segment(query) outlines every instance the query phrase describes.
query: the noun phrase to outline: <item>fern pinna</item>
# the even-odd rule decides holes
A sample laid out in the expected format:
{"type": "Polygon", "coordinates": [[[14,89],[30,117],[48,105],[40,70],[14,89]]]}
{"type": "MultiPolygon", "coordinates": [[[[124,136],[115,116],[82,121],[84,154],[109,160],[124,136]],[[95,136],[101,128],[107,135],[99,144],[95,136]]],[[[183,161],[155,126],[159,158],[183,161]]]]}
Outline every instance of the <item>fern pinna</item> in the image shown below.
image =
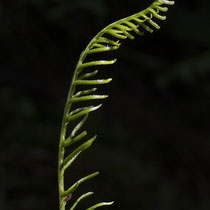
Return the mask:
{"type": "MultiPolygon", "coordinates": [[[[175,1],[167,0],[156,0],[150,7],[140,12],[128,17],[115,22],[109,25],[97,34],[90,42],[86,48],[82,53],[76,66],[70,87],[64,111],[59,145],[58,170],[59,201],[60,210],[65,210],[66,203],[70,199],[72,194],[80,184],[98,175],[98,171],[89,175],[79,180],[69,188],[64,189],[64,175],[65,171],[79,155],[83,151],[90,147],[93,142],[96,138],[96,135],[90,139],[85,141],[72,152],[68,155],[65,155],[65,149],[75,143],[83,139],[87,134],[86,130],[78,134],[78,132],[82,127],[88,117],[89,113],[101,108],[101,104],[96,106],[82,107],[73,109],[72,105],[83,101],[94,100],[100,100],[105,98],[108,96],[106,95],[91,94],[98,89],[94,88],[77,91],[78,87],[95,86],[109,83],[112,79],[89,79],[98,74],[98,70],[93,70],[90,74],[86,71],[92,67],[96,67],[102,65],[110,65],[115,63],[117,59],[111,60],[106,60],[86,61],[88,56],[87,55],[116,50],[121,46],[119,40],[129,38],[134,39],[132,32],[142,36],[144,31],[153,32],[153,28],[160,29],[159,25],[153,19],[165,20],[167,16],[163,16],[159,13],[168,11],[167,5],[173,5],[175,1]],[[78,123],[72,130],[69,136],[67,136],[67,132],[68,124],[78,120],[78,123]]],[[[93,194],[92,191],[79,197],[69,210],[74,210],[81,200],[93,194]]],[[[112,202],[103,202],[86,209],[91,210],[99,207],[112,204],[112,202]]]]}

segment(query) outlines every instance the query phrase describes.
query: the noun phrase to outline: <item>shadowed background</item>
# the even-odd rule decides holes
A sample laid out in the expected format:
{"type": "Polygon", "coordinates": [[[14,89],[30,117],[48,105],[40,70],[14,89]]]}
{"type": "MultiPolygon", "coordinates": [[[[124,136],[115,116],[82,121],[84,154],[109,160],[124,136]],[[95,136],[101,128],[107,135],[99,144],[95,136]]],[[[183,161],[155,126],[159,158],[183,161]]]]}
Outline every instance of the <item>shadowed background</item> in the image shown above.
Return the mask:
{"type": "MultiPolygon", "coordinates": [[[[82,192],[94,191],[95,195],[91,198],[83,201],[78,209],[84,209],[97,202],[116,200],[113,206],[100,209],[139,210],[208,210],[210,206],[210,82],[210,25],[209,1],[202,0],[198,1],[177,0],[175,6],[169,8],[168,19],[160,23],[161,29],[153,34],[145,33],[145,37],[137,37],[134,41],[124,40],[121,49],[114,53],[118,58],[118,63],[103,70],[103,75],[114,78],[111,85],[100,87],[99,92],[111,95],[100,110],[91,114],[86,127],[91,136],[98,133],[98,138],[91,148],[84,152],[67,172],[66,181],[67,185],[96,170],[101,172],[100,176],[81,185],[68,203],[72,203],[82,192]]],[[[57,180],[57,150],[62,114],[70,81],[77,61],[81,52],[96,33],[108,24],[118,19],[135,13],[150,5],[151,0],[129,1],[93,0],[9,0],[0,2],[0,124],[0,210],[35,210],[58,209],[57,180]]]]}

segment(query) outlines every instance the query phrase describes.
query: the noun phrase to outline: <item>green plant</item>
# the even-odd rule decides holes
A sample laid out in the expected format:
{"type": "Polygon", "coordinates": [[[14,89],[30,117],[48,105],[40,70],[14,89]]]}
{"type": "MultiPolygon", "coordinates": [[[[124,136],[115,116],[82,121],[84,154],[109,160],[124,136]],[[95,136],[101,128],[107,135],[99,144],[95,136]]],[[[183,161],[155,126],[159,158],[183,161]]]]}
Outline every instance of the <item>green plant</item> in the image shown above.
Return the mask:
{"type": "MultiPolygon", "coordinates": [[[[134,32],[141,36],[145,33],[139,29],[145,30],[152,33],[153,30],[150,25],[157,29],[160,28],[158,24],[154,22],[154,18],[165,20],[167,16],[161,16],[159,12],[167,12],[168,8],[163,5],[173,5],[175,1],[167,0],[156,0],[150,7],[138,13],[110,24],[97,34],[90,42],[86,48],[81,54],[75,69],[68,94],[63,117],[60,137],[58,159],[58,174],[59,196],[59,202],[60,210],[65,210],[66,202],[71,198],[71,194],[75,191],[80,184],[98,175],[98,171],[89,175],[81,179],[66,190],[64,188],[64,171],[70,166],[80,153],[90,147],[97,136],[95,136],[86,141],[74,150],[71,154],[64,158],[65,152],[65,148],[83,139],[87,134],[86,130],[78,134],[77,134],[87,119],[90,112],[100,109],[101,105],[77,108],[72,108],[73,105],[79,102],[93,100],[99,100],[109,97],[106,95],[91,95],[98,89],[94,88],[77,91],[77,86],[88,86],[90,85],[95,86],[109,83],[112,79],[96,79],[92,80],[88,79],[94,76],[98,73],[98,69],[89,73],[85,71],[90,67],[94,67],[102,65],[110,65],[115,63],[116,59],[112,60],[108,60],[86,61],[87,57],[92,54],[116,50],[121,46],[119,40],[129,38],[134,40],[134,36],[129,32],[134,32]],[[67,137],[68,124],[80,119],[82,118],[70,133],[71,134],[67,137]]],[[[93,194],[91,191],[89,193],[82,195],[73,205],[69,210],[73,210],[81,200],[93,194]]],[[[99,207],[112,204],[112,202],[102,202],[87,209],[92,210],[99,207]]]]}

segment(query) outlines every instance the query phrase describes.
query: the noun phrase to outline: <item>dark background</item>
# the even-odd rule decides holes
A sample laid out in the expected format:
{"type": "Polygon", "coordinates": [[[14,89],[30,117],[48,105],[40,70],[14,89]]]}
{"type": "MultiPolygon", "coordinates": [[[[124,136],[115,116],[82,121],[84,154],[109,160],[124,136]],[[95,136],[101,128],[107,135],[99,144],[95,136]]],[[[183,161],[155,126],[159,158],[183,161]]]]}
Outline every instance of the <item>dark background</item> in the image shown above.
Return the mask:
{"type": "MultiPolygon", "coordinates": [[[[81,185],[72,198],[71,203],[82,193],[94,191],[96,195],[81,202],[79,209],[84,209],[97,202],[115,200],[115,205],[103,209],[136,210],[210,210],[210,26],[210,2],[203,0],[177,1],[175,6],[170,8],[167,21],[161,22],[162,29],[153,34],[145,33],[144,37],[136,37],[135,41],[125,40],[121,48],[115,54],[118,58],[117,64],[108,67],[105,73],[106,77],[114,77],[111,85],[100,87],[99,93],[108,93],[110,97],[99,111],[91,114],[87,129],[91,135],[98,134],[97,140],[91,148],[83,153],[68,171],[66,178],[67,185],[88,174],[98,170],[101,172],[100,176],[81,185]]],[[[150,5],[151,0],[118,0],[1,0],[0,5],[0,118],[0,210],[35,210],[58,209],[57,188],[57,153],[60,128],[64,105],[73,70],[81,52],[96,33],[111,22],[139,11],[150,5]]]]}

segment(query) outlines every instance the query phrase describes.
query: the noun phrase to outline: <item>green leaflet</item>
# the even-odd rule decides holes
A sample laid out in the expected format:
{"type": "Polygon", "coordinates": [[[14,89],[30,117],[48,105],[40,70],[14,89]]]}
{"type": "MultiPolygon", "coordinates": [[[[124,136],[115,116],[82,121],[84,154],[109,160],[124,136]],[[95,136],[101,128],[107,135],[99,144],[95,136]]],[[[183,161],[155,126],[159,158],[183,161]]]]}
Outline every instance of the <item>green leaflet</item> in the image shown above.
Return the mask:
{"type": "Polygon", "coordinates": [[[70,210],[74,210],[77,205],[78,205],[80,201],[88,197],[89,196],[90,196],[94,194],[93,192],[90,192],[85,194],[81,196],[80,196],[70,209],[70,210]]]}
{"type": "MultiPolygon", "coordinates": [[[[74,137],[75,137],[76,134],[81,128],[84,124],[88,117],[88,114],[86,114],[82,120],[78,123],[72,131],[69,137],[69,138],[68,137],[65,141],[61,142],[64,144],[68,139],[72,139],[74,137]]],[[[78,110],[78,112],[81,110],[87,109],[85,108],[81,108],[76,110],[78,110]]],[[[70,114],[71,116],[71,113],[70,114]]]]}
{"type": "Polygon", "coordinates": [[[87,73],[79,77],[78,80],[86,79],[87,78],[95,76],[98,72],[98,70],[94,71],[90,73],[87,73]]]}
{"type": "Polygon", "coordinates": [[[78,154],[87,149],[91,146],[93,142],[97,137],[98,136],[94,136],[94,137],[87,141],[81,145],[76,149],[69,155],[65,158],[60,166],[60,170],[62,170],[64,167],[65,169],[72,163],[71,161],[74,157],[74,159],[76,158],[78,154]]]}
{"type": "Polygon", "coordinates": [[[89,96],[75,97],[73,99],[73,96],[71,100],[70,98],[70,103],[74,103],[78,102],[91,100],[104,99],[108,97],[107,95],[87,95],[89,96]]]}
{"type": "Polygon", "coordinates": [[[99,172],[94,172],[96,173],[93,173],[81,179],[74,184],[68,189],[61,194],[61,197],[64,197],[68,195],[73,193],[79,186],[80,184],[90,179],[91,179],[99,174],[99,172]]]}
{"type": "Polygon", "coordinates": [[[105,79],[91,80],[76,80],[74,84],[77,85],[97,85],[106,84],[112,81],[111,77],[110,79],[105,79]]]}
{"type": "MultiPolygon", "coordinates": [[[[101,105],[88,107],[83,109],[82,107],[81,110],[82,111],[80,111],[75,114],[71,115],[71,114],[68,116],[66,116],[65,121],[68,122],[73,121],[83,116],[84,115],[85,115],[100,108],[102,105],[101,103],[101,105]]],[[[76,111],[80,110],[81,109],[77,109],[76,111]]],[[[74,113],[73,111],[72,113],[74,113]]]]}
{"type": "Polygon", "coordinates": [[[72,96],[72,98],[79,97],[81,96],[90,94],[96,91],[97,89],[98,88],[93,88],[88,90],[82,91],[80,91],[76,94],[72,96]]]}
{"type": "MultiPolygon", "coordinates": [[[[88,140],[83,140],[87,135],[87,131],[83,131],[79,134],[76,133],[82,128],[90,113],[100,108],[101,104],[97,106],[93,105],[84,107],[81,102],[91,102],[94,100],[101,100],[107,98],[107,95],[91,94],[97,91],[96,85],[100,85],[107,84],[113,80],[111,79],[100,79],[96,78],[92,79],[91,78],[96,76],[99,70],[95,68],[114,64],[117,60],[116,59],[108,60],[103,59],[86,61],[86,58],[91,54],[96,54],[117,50],[121,45],[120,41],[128,38],[133,40],[135,34],[143,36],[145,31],[148,32],[153,33],[154,29],[160,29],[160,26],[155,21],[156,19],[161,20],[165,20],[166,16],[162,14],[168,11],[167,6],[175,4],[173,0],[155,0],[151,6],[144,10],[135,14],[117,21],[109,25],[99,32],[90,42],[80,56],[79,60],[75,69],[72,81],[70,87],[65,107],[64,112],[61,130],[58,157],[58,173],[59,195],[59,204],[60,210],[65,210],[65,206],[68,199],[64,199],[75,191],[80,184],[98,175],[98,172],[89,175],[81,179],[66,190],[64,186],[64,174],[66,170],[81,153],[83,151],[90,147],[96,138],[96,136],[88,140]],[[83,141],[77,148],[72,151],[69,155],[65,156],[65,148],[79,142],[83,141]],[[69,123],[75,122],[79,121],[70,133],[69,137],[66,137],[69,123]],[[87,86],[95,86],[89,89],[86,89],[87,86]],[[79,105],[79,108],[74,108],[75,104],[79,105]],[[78,87],[85,89],[78,91],[78,87]]],[[[80,201],[94,193],[88,193],[79,197],[69,210],[75,209],[80,201]]],[[[94,205],[86,210],[93,210],[93,209],[112,204],[112,202],[104,202],[94,205]]]]}
{"type": "Polygon", "coordinates": [[[83,138],[88,134],[86,133],[88,132],[84,131],[83,132],[74,138],[71,139],[70,137],[65,140],[62,145],[63,147],[67,147],[77,142],[83,138]]]}
{"type": "Polygon", "coordinates": [[[88,210],[93,210],[100,207],[105,206],[111,205],[115,202],[102,202],[100,203],[99,203],[87,209],[88,210]]]}
{"type": "MultiPolygon", "coordinates": [[[[112,60],[103,60],[95,61],[84,63],[79,63],[78,65],[78,69],[82,69],[94,66],[107,65],[114,64],[116,61],[116,59],[112,60]]],[[[90,49],[89,51],[88,49],[87,54],[89,54],[90,49]]],[[[109,48],[108,46],[107,48],[109,48]]]]}

